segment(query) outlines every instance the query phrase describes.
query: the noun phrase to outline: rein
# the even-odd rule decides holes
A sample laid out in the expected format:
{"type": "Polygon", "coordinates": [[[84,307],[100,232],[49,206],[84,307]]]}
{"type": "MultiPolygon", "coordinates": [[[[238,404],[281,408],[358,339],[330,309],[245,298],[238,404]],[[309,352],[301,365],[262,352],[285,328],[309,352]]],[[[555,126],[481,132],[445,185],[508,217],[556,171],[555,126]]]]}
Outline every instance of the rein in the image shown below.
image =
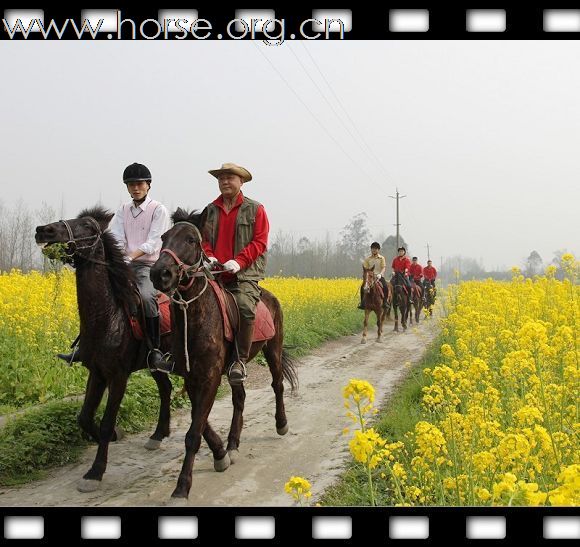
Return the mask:
{"type": "Polygon", "coordinates": [[[201,246],[202,238],[198,228],[192,223],[185,221],[181,221],[174,224],[175,227],[181,223],[193,228],[198,240],[197,242],[200,246],[201,253],[199,258],[194,264],[189,265],[179,258],[177,254],[170,249],[165,248],[160,251],[160,255],[165,253],[172,257],[178,267],[178,283],[176,288],[170,295],[171,300],[182,310],[184,322],[184,348],[186,367],[187,372],[190,372],[189,356],[187,344],[188,335],[187,334],[187,310],[190,304],[202,296],[209,284],[209,279],[213,279],[213,274],[223,273],[225,270],[212,272],[203,264],[204,260],[208,258],[201,246]],[[196,278],[204,277],[204,286],[195,296],[188,300],[185,300],[179,291],[184,291],[191,288],[196,278]],[[185,285],[181,284],[184,278],[190,281],[185,285]]]}

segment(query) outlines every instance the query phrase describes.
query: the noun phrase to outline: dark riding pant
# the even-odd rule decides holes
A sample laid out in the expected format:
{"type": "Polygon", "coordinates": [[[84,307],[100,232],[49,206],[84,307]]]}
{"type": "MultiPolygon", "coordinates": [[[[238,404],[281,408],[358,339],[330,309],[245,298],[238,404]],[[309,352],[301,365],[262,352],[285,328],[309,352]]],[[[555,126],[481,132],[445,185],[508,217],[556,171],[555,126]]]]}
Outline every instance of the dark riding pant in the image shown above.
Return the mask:
{"type": "Polygon", "coordinates": [[[137,261],[132,261],[130,266],[136,276],[136,280],[138,285],[144,308],[145,316],[151,318],[158,317],[159,313],[157,299],[157,292],[150,278],[151,264],[137,261]]]}
{"type": "Polygon", "coordinates": [[[261,291],[257,281],[243,280],[245,281],[236,281],[225,285],[225,288],[233,294],[239,309],[241,321],[255,321],[256,309],[257,305],[260,300],[261,291]]]}

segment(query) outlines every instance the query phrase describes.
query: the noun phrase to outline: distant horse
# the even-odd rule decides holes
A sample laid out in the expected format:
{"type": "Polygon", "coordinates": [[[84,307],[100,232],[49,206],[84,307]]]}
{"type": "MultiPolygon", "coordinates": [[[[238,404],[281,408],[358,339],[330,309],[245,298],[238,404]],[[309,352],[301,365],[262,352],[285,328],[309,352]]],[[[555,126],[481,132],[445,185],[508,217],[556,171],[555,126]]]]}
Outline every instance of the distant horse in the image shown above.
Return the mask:
{"type": "Polygon", "coordinates": [[[399,331],[398,324],[398,311],[401,315],[401,323],[404,330],[407,330],[407,318],[409,311],[409,295],[403,279],[403,275],[399,272],[395,272],[394,278],[390,281],[393,287],[393,303],[392,307],[394,311],[394,319],[395,323],[394,327],[394,331],[399,331]]]}
{"type": "MultiPolygon", "coordinates": [[[[243,420],[245,393],[243,384],[232,386],[232,398],[234,409],[226,450],[220,438],[211,428],[208,419],[222,376],[232,359],[234,344],[226,340],[223,318],[217,296],[210,284],[211,274],[204,266],[205,254],[201,246],[201,234],[206,214],[188,213],[179,209],[172,215],[174,226],[162,236],[163,244],[160,257],[151,270],[151,278],[155,287],[172,296],[175,333],[174,332],[172,353],[175,359],[175,371],[184,377],[185,386],[192,405],[191,424],[185,439],[186,454],[176,487],[172,494],[173,498],[187,498],[192,484],[192,467],[203,436],[213,453],[215,470],[224,471],[237,456],[243,420]]],[[[276,402],[275,420],[277,434],[284,435],[289,431],[283,399],[283,379],[288,380],[293,392],[297,386],[297,375],[293,362],[283,349],[283,317],[280,303],[273,294],[262,288],[261,299],[271,314],[275,328],[275,335],[267,341],[253,342],[250,353],[250,359],[262,350],[270,369],[276,402]]]]}
{"type": "MultiPolygon", "coordinates": [[[[93,465],[76,487],[83,492],[95,491],[99,486],[106,469],[109,443],[117,439],[115,427],[118,411],[125,392],[129,376],[133,372],[146,367],[147,345],[133,336],[127,310],[134,308],[139,300],[136,291],[137,285],[132,271],[125,262],[123,253],[112,235],[105,231],[113,215],[101,207],[81,211],[76,219],[65,220],[37,227],[35,237],[37,243],[47,246],[57,243],[66,243],[66,256],[64,260],[74,265],[80,323],[80,354],[83,363],[89,371],[84,402],[78,418],[79,427],[99,445],[93,465]],[[95,422],[95,413],[103,397],[105,389],[108,389],[107,404],[99,427],[95,422]]],[[[167,374],[153,371],[152,375],[158,386],[161,401],[159,417],[156,429],[145,446],[149,449],[158,449],[163,438],[170,435],[170,398],[172,386],[167,374]]],[[[161,351],[168,351],[170,343],[167,337],[161,337],[161,351]]]]}
{"type": "Polygon", "coordinates": [[[436,289],[434,284],[427,281],[424,282],[423,291],[425,296],[424,299],[425,310],[427,315],[432,315],[432,309],[435,302],[436,294],[436,289]]]}
{"type": "Polygon", "coordinates": [[[424,305],[424,295],[421,284],[417,283],[412,283],[412,289],[414,297],[412,306],[409,311],[409,319],[411,326],[413,323],[413,311],[412,307],[414,307],[415,311],[415,320],[417,324],[419,323],[420,315],[424,305]]]}
{"type": "Polygon", "coordinates": [[[374,266],[369,269],[363,267],[363,304],[365,313],[364,318],[364,324],[361,344],[365,344],[367,335],[368,319],[371,311],[374,311],[377,319],[377,341],[381,343],[382,327],[386,315],[386,311],[383,306],[383,293],[381,284],[377,276],[374,271],[374,266]]]}

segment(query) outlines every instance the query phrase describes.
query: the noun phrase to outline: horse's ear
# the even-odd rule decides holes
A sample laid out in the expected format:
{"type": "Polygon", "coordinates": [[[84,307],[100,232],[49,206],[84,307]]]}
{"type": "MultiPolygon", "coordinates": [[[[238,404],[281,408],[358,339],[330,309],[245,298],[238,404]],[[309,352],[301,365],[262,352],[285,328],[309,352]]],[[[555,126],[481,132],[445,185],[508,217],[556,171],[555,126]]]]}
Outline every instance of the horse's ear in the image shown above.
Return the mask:
{"type": "Polygon", "coordinates": [[[107,229],[111,221],[114,216],[114,213],[111,213],[107,212],[103,217],[103,218],[98,220],[99,225],[104,229],[107,229]]]}

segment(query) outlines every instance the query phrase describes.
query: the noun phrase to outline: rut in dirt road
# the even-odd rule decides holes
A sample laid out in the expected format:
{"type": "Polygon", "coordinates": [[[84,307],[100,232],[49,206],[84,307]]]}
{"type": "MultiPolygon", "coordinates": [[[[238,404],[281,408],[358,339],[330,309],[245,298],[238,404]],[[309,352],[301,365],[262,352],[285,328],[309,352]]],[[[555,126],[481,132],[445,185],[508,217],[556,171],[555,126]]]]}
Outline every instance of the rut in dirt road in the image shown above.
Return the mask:
{"type": "MultiPolygon", "coordinates": [[[[192,486],[188,501],[188,505],[225,505],[270,506],[291,505],[291,499],[284,491],[284,484],[292,474],[303,476],[312,483],[312,490],[314,499],[337,478],[349,457],[347,440],[342,434],[343,428],[349,424],[345,415],[341,389],[352,377],[370,381],[376,389],[376,402],[383,401],[406,372],[406,363],[418,361],[436,334],[436,320],[428,320],[404,333],[396,334],[389,330],[392,323],[386,323],[382,343],[376,343],[370,336],[367,345],[360,345],[360,335],[350,336],[325,344],[297,363],[300,387],[293,397],[286,388],[285,401],[290,429],[286,437],[276,435],[274,394],[270,386],[271,377],[254,364],[248,372],[263,378],[262,387],[247,389],[247,394],[239,456],[235,464],[221,474],[214,471],[212,455],[204,441],[194,462],[192,486]]],[[[151,452],[143,448],[150,432],[133,435],[111,445],[108,466],[100,490],[86,495],[77,491],[76,485],[93,461],[96,445],[87,449],[80,462],[54,470],[48,478],[17,489],[3,489],[0,493],[0,505],[49,506],[69,505],[104,506],[164,505],[168,503],[179,473],[185,452],[184,437],[190,423],[188,411],[181,411],[172,416],[172,433],[159,450],[151,452]]],[[[229,396],[215,402],[210,417],[211,424],[225,441],[232,415],[232,404],[229,396]]]]}

